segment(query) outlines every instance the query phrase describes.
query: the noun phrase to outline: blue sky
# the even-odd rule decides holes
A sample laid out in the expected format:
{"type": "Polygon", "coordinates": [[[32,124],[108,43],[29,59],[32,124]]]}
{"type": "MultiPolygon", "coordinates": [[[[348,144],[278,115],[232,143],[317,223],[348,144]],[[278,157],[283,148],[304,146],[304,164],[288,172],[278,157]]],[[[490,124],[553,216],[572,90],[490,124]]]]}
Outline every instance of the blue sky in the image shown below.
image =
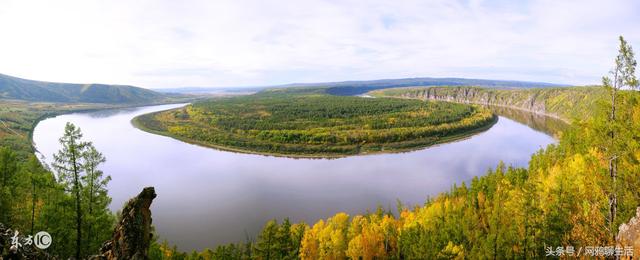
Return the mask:
{"type": "Polygon", "coordinates": [[[413,77],[456,77],[537,81],[573,84],[597,84],[610,68],[616,52],[618,35],[623,35],[636,49],[640,48],[640,1],[481,1],[396,1],[306,0],[278,1],[244,0],[216,1],[196,0],[174,1],[167,0],[113,1],[89,0],[67,1],[3,0],[0,4],[0,31],[4,32],[0,45],[0,73],[48,81],[125,84],[154,88],[193,86],[257,86],[290,83],[413,77]]]}

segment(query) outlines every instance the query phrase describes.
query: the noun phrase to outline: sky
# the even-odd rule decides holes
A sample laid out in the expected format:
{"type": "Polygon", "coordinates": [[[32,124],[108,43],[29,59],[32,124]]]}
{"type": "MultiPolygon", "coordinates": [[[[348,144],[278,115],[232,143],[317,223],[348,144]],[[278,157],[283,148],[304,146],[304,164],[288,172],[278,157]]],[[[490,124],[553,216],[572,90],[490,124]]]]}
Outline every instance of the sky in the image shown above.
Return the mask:
{"type": "Polygon", "coordinates": [[[618,45],[617,37],[622,34],[636,50],[640,49],[640,1],[628,0],[595,1],[589,0],[574,1],[544,0],[539,1],[425,0],[324,0],[181,0],[55,0],[0,0],[0,73],[25,78],[47,81],[82,83],[124,84],[150,88],[239,86],[260,86],[302,82],[319,82],[417,77],[456,77],[547,82],[578,85],[595,84],[611,69],[618,45]]]}

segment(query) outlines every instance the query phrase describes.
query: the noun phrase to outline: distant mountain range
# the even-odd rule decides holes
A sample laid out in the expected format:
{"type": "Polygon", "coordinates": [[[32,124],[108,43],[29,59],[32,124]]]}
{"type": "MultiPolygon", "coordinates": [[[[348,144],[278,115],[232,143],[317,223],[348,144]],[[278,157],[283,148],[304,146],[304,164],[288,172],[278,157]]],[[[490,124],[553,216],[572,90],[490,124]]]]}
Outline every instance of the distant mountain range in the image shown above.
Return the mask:
{"type": "Polygon", "coordinates": [[[379,89],[403,87],[424,86],[475,86],[486,87],[509,88],[538,88],[568,86],[566,85],[538,82],[513,81],[499,80],[473,79],[459,78],[438,78],[423,77],[419,78],[389,79],[362,81],[348,81],[340,82],[318,83],[291,84],[279,86],[282,87],[301,87],[324,86],[328,88],[327,93],[335,95],[356,95],[379,89]]]}
{"type": "Polygon", "coordinates": [[[54,83],[24,79],[0,74],[0,99],[12,99],[39,102],[92,103],[125,104],[143,104],[157,102],[167,97],[167,94],[160,93],[147,89],[131,86],[122,85],[90,84],[54,83]]]}
{"type": "Polygon", "coordinates": [[[214,95],[219,94],[239,94],[254,93],[263,90],[269,87],[179,87],[177,88],[165,88],[151,89],[157,92],[166,93],[194,94],[210,94],[214,95]]]}
{"type": "Polygon", "coordinates": [[[419,78],[389,79],[375,80],[313,83],[296,83],[281,85],[258,87],[225,87],[221,88],[209,87],[191,87],[164,89],[153,89],[159,92],[174,93],[207,94],[226,94],[258,92],[266,89],[291,88],[326,88],[326,93],[337,95],[356,95],[379,89],[402,87],[427,86],[475,86],[486,87],[509,88],[536,88],[568,86],[568,85],[538,82],[513,81],[499,80],[474,79],[458,78],[440,78],[423,77],[419,78]]]}
{"type": "Polygon", "coordinates": [[[267,89],[290,88],[323,88],[325,93],[336,95],[356,95],[379,89],[415,86],[471,86],[512,88],[533,88],[567,86],[558,84],[535,82],[473,79],[457,78],[419,78],[389,79],[362,81],[353,81],[314,83],[297,83],[282,85],[262,87],[246,87],[204,88],[192,87],[151,90],[127,85],[88,84],[58,83],[30,80],[0,74],[0,99],[11,99],[42,102],[93,103],[124,104],[146,104],[160,101],[168,97],[176,96],[170,93],[185,94],[245,94],[257,92],[267,89]]]}

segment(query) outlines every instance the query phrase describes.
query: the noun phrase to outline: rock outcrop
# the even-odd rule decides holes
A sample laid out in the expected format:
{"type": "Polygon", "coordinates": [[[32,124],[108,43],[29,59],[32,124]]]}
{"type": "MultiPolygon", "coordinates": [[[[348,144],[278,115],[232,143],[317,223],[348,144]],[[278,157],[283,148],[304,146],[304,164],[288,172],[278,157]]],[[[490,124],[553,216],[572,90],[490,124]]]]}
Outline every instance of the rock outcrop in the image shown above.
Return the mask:
{"type": "MultiPolygon", "coordinates": [[[[640,206],[636,212],[636,216],[630,219],[630,221],[621,225],[616,239],[619,247],[626,248],[633,247],[633,256],[640,257],[640,206]]],[[[630,258],[620,258],[623,259],[632,259],[630,258]]]]}
{"type": "Polygon", "coordinates": [[[153,200],[157,196],[153,187],[146,187],[140,194],[128,201],[121,213],[117,226],[115,227],[112,239],[104,243],[101,249],[101,254],[90,259],[148,259],[148,250],[152,239],[151,228],[152,221],[150,207],[153,200]]]}
{"type": "Polygon", "coordinates": [[[603,89],[591,87],[569,88],[546,88],[524,89],[498,89],[475,87],[420,87],[418,88],[393,89],[388,92],[392,96],[416,99],[435,100],[462,103],[466,103],[496,106],[521,110],[552,117],[568,121],[572,118],[586,118],[589,114],[597,99],[594,97],[604,94],[603,89]]]}
{"type": "Polygon", "coordinates": [[[554,117],[558,117],[558,115],[548,111],[544,99],[540,98],[535,94],[518,96],[519,97],[510,97],[503,95],[499,92],[476,87],[458,87],[454,88],[438,87],[433,87],[431,88],[427,88],[424,92],[411,94],[411,93],[405,94],[405,97],[413,97],[425,99],[445,101],[461,103],[470,103],[486,105],[491,105],[518,109],[554,117]]]}

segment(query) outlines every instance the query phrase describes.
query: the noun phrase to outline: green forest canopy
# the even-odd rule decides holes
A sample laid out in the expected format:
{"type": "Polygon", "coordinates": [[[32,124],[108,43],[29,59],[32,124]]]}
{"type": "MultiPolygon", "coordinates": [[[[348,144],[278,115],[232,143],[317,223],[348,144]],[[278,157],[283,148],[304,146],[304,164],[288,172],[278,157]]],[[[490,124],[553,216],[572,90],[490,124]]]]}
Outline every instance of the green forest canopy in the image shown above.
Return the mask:
{"type": "Polygon", "coordinates": [[[430,102],[384,98],[369,99],[356,97],[334,96],[324,94],[279,92],[275,91],[255,95],[220,99],[198,103],[182,108],[141,116],[134,120],[145,128],[182,139],[225,149],[274,154],[282,154],[300,156],[335,156],[385,151],[396,151],[422,147],[445,141],[455,136],[462,136],[493,123],[496,119],[488,110],[475,106],[442,102],[430,102]]]}

